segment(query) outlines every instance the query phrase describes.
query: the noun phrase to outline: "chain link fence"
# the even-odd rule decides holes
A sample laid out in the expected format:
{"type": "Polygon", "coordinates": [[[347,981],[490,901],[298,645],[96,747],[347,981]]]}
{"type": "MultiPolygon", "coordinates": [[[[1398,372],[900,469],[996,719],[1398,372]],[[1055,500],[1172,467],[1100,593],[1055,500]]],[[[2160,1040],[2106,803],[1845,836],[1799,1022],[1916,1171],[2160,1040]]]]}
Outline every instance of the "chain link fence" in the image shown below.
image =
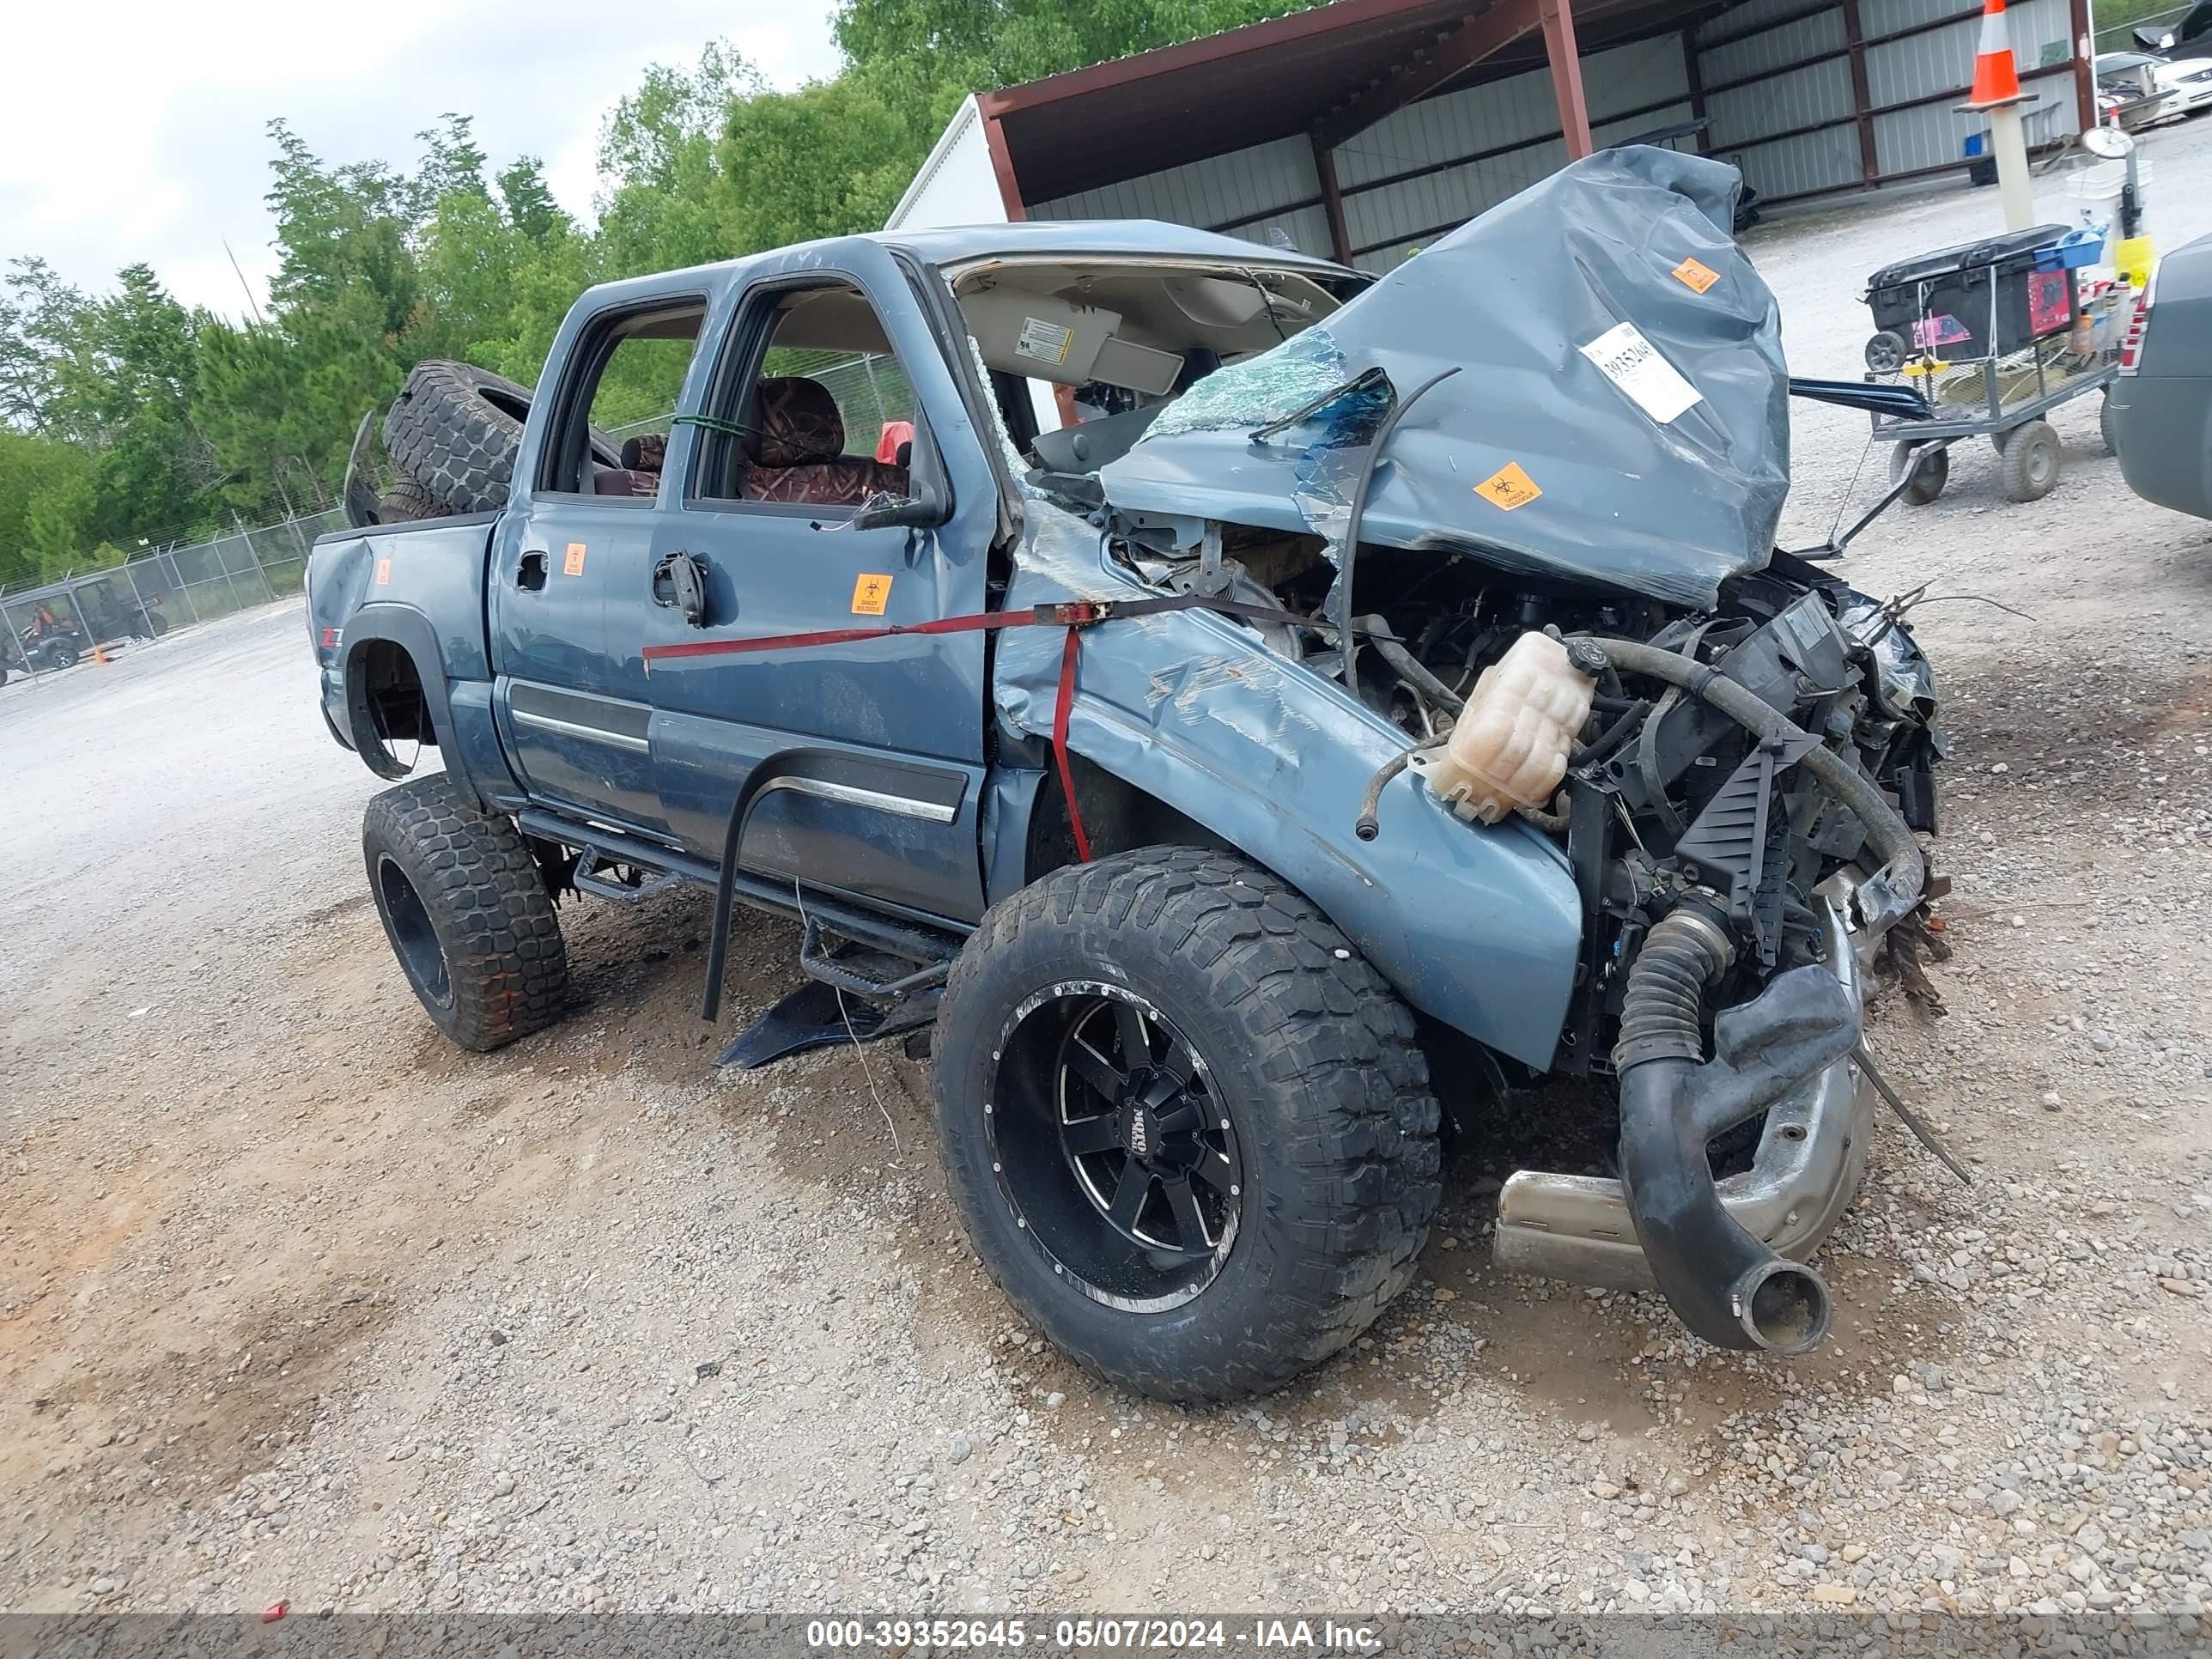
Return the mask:
{"type": "Polygon", "coordinates": [[[246,530],[198,544],[144,552],[118,566],[76,574],[33,586],[0,590],[0,678],[61,672],[115,645],[147,641],[301,592],[310,548],[317,536],[345,526],[343,510],[334,507],[263,527],[246,530]]]}

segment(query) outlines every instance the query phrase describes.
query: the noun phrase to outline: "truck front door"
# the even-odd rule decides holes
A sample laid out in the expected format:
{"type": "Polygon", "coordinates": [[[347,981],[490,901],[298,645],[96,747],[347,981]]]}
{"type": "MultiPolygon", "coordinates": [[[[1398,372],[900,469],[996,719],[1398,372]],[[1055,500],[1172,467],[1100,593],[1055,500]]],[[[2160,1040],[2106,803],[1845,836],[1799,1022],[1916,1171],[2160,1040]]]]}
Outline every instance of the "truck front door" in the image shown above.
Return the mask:
{"type": "MultiPolygon", "coordinates": [[[[631,620],[614,649],[626,674],[647,644],[745,640],[939,618],[986,609],[986,568],[999,510],[996,488],[959,390],[896,261],[877,243],[857,239],[754,268],[720,331],[695,422],[680,422],[671,451],[671,490],[681,481],[681,502],[656,517],[654,560],[686,554],[705,568],[706,611],[696,619],[653,597],[650,569],[627,570],[612,614],[631,620]],[[855,520],[864,502],[915,495],[938,501],[944,521],[931,527],[863,527],[855,520]]],[[[741,800],[738,864],[755,873],[854,893],[924,915],[972,921],[983,909],[979,822],[984,774],[987,636],[964,632],[663,659],[648,674],[653,763],[665,822],[690,850],[718,860],[741,800]]]]}

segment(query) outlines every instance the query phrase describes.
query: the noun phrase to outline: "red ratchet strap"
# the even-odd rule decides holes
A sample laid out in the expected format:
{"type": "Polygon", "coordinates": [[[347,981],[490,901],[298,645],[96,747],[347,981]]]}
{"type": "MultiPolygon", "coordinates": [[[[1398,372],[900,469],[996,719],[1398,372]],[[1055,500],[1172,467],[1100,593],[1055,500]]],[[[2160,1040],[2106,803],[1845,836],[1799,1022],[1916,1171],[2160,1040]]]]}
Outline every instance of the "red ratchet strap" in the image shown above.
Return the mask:
{"type": "Polygon", "coordinates": [[[1110,619],[1203,609],[1256,621],[1316,626],[1315,620],[1279,608],[1247,603],[1214,595],[1194,593],[1133,600],[1083,599],[1018,611],[980,612],[912,623],[841,629],[767,636],[673,642],[644,647],[641,652],[648,673],[655,662],[839,645],[902,635],[945,635],[1035,626],[1056,626],[1066,629],[1052,732],[1052,746],[1066,804],[1079,861],[1091,862],[1090,844],[1078,810],[1067,742],[1069,719],[1075,685],[1081,629],[1110,619]]]}
{"type": "Polygon", "coordinates": [[[1077,673],[1080,629],[1070,625],[1066,634],[1052,732],[1052,745],[1066,805],[1073,842],[1079,862],[1086,863],[1091,860],[1089,842],[1079,811],[1067,742],[1068,726],[1077,673]]]}

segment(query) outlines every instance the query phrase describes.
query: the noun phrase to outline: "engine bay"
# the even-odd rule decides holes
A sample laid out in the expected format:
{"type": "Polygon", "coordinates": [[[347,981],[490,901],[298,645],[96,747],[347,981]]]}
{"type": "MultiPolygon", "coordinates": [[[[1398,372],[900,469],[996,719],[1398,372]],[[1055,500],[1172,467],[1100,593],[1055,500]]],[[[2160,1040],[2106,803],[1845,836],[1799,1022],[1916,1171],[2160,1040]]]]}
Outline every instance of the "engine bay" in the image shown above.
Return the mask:
{"type": "MultiPolygon", "coordinates": [[[[1932,677],[1899,606],[1877,602],[1807,562],[1778,552],[1766,570],[1727,582],[1714,610],[1686,610],[1644,596],[1532,582],[1466,554],[1364,546],[1356,555],[1358,613],[1341,632],[1330,614],[1341,574],[1318,537],[1208,523],[1194,552],[1159,546],[1160,536],[1131,526],[1110,542],[1115,556],[1155,587],[1212,593],[1280,612],[1280,621],[1245,620],[1275,653],[1338,684],[1405,734],[1416,776],[1435,765],[1485,676],[1531,632],[1576,644],[1608,639],[1641,641],[1740,685],[1875,782],[1914,831],[1936,830],[1934,769],[1942,750],[1932,677]]],[[[1574,867],[1586,907],[1585,975],[1556,1068],[1603,1072],[1620,1000],[1620,972],[1644,930],[1688,891],[1716,896],[1741,947],[1723,1002],[1828,952],[1822,890],[1841,872],[1872,869],[1868,826],[1785,753],[1684,690],[1604,662],[1554,787],[1514,812],[1562,848],[1574,867]]]]}

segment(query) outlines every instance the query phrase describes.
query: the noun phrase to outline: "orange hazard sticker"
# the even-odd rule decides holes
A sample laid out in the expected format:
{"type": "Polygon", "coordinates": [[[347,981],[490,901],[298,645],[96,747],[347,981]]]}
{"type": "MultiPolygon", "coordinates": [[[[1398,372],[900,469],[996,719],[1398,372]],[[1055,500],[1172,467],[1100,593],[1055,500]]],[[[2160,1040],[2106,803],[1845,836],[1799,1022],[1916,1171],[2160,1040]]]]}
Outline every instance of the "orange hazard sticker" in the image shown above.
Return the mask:
{"type": "Polygon", "coordinates": [[[1506,512],[1514,510],[1539,497],[1544,492],[1517,462],[1509,463],[1488,478],[1474,487],[1474,491],[1506,512]]]}
{"type": "Polygon", "coordinates": [[[391,581],[392,562],[390,556],[383,556],[377,559],[374,582],[379,586],[389,586],[391,581]]]}
{"type": "Polygon", "coordinates": [[[857,578],[851,605],[851,612],[855,615],[880,616],[884,615],[893,578],[888,574],[862,574],[857,578]]]}
{"type": "Polygon", "coordinates": [[[563,574],[572,577],[580,576],[586,568],[586,544],[580,542],[567,544],[563,563],[563,574]]]}
{"type": "Polygon", "coordinates": [[[1719,280],[1720,274],[1692,258],[1686,258],[1682,263],[1673,269],[1670,274],[1696,293],[1703,295],[1719,280]]]}

